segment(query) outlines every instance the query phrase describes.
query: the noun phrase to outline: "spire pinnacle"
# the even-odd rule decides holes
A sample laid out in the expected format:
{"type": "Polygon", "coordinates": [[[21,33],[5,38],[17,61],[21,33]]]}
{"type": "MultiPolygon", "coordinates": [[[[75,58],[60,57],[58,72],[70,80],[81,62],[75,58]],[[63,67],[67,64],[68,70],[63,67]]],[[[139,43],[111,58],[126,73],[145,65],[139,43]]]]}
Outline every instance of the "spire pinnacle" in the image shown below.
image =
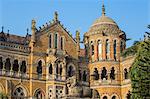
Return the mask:
{"type": "Polygon", "coordinates": [[[1,31],[3,34],[4,26],[2,26],[2,27],[2,31],[1,31]]]}
{"type": "Polygon", "coordinates": [[[103,0],[102,5],[102,15],[105,16],[105,11],[104,0],[103,0]]]}
{"type": "Polygon", "coordinates": [[[54,16],[54,20],[57,21],[58,21],[58,15],[57,11],[55,11],[54,16]]]}

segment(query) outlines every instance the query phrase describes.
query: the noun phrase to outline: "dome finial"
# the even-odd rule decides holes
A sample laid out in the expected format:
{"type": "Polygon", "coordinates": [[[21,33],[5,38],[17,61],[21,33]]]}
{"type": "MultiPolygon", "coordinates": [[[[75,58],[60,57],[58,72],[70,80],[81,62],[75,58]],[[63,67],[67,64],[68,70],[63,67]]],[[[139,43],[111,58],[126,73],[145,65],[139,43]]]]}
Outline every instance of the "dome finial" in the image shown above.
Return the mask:
{"type": "Polygon", "coordinates": [[[104,0],[102,2],[102,15],[105,16],[105,11],[104,0]]]}

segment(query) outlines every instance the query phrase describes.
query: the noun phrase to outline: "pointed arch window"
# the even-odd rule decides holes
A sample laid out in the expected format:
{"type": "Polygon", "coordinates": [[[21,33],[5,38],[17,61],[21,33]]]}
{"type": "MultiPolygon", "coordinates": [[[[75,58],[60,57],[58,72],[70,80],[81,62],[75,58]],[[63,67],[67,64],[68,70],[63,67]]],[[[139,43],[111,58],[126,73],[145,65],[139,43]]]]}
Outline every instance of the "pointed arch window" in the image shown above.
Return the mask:
{"type": "Polygon", "coordinates": [[[111,69],[110,78],[111,80],[115,80],[115,70],[113,66],[111,69]]]}
{"type": "Polygon", "coordinates": [[[126,68],[124,70],[124,78],[127,79],[128,79],[128,72],[126,68]]]}
{"type": "Polygon", "coordinates": [[[106,59],[109,59],[110,51],[110,44],[108,38],[106,41],[106,59]]]}
{"type": "Polygon", "coordinates": [[[0,58],[0,70],[4,69],[3,68],[3,60],[1,56],[0,58]]]}
{"type": "Polygon", "coordinates": [[[10,71],[11,67],[10,59],[8,58],[7,58],[5,63],[5,67],[6,71],[10,71]]]}
{"type": "Polygon", "coordinates": [[[93,72],[94,80],[99,80],[99,76],[98,69],[96,68],[94,68],[94,74],[93,72]]]}
{"type": "Polygon", "coordinates": [[[98,40],[98,57],[100,61],[102,58],[102,44],[101,40],[98,40]]]}
{"type": "Polygon", "coordinates": [[[113,49],[114,47],[114,58],[116,61],[116,50],[117,42],[118,41],[114,40],[113,49]]]}
{"type": "Polygon", "coordinates": [[[122,54],[123,50],[123,41],[121,41],[120,46],[120,51],[122,54]]]}
{"type": "Polygon", "coordinates": [[[52,48],[52,34],[50,34],[49,37],[49,48],[52,48]]]}
{"type": "Polygon", "coordinates": [[[82,79],[82,74],[80,69],[79,71],[79,81],[83,80],[82,79]]]}
{"type": "Polygon", "coordinates": [[[49,74],[52,74],[53,72],[52,64],[50,64],[49,67],[49,74]]]}
{"type": "Polygon", "coordinates": [[[107,81],[107,71],[105,67],[103,67],[103,69],[101,73],[101,78],[103,81],[104,77],[107,81]]]}
{"type": "Polygon", "coordinates": [[[62,69],[62,64],[60,64],[60,69],[59,67],[60,73],[59,71],[60,75],[62,75],[62,73],[63,67],[62,69]]]}
{"type": "Polygon", "coordinates": [[[83,73],[83,81],[87,81],[87,74],[85,70],[83,73]]]}
{"type": "Polygon", "coordinates": [[[13,68],[12,68],[14,72],[18,72],[19,71],[19,67],[18,60],[14,60],[13,68]]]}
{"type": "Polygon", "coordinates": [[[68,71],[68,77],[72,77],[74,74],[74,70],[72,66],[69,66],[68,71]]]}
{"type": "Polygon", "coordinates": [[[61,37],[60,40],[60,44],[61,50],[64,50],[64,37],[61,37]]]}
{"type": "Polygon", "coordinates": [[[38,63],[37,70],[38,75],[41,75],[42,73],[42,62],[41,59],[38,63]]]}
{"type": "Polygon", "coordinates": [[[54,41],[55,45],[54,43],[56,49],[57,47],[58,49],[58,34],[55,33],[54,39],[55,37],[54,41]]]}
{"type": "Polygon", "coordinates": [[[22,61],[20,68],[21,73],[26,73],[26,61],[22,61]]]}

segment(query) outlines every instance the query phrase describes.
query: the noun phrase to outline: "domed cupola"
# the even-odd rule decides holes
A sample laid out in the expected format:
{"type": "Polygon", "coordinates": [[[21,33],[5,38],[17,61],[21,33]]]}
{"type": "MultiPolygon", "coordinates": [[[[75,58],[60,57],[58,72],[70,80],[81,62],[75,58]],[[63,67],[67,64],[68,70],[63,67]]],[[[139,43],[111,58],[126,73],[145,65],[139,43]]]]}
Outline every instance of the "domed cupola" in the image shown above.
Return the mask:
{"type": "Polygon", "coordinates": [[[84,34],[87,36],[93,35],[96,34],[104,34],[105,33],[107,35],[112,34],[116,35],[114,34],[120,34],[122,32],[119,28],[117,24],[114,20],[109,17],[107,17],[105,13],[105,8],[103,4],[102,9],[102,16],[95,20],[93,24],[91,26],[88,32],[84,34]]]}
{"type": "Polygon", "coordinates": [[[119,61],[120,57],[120,53],[125,49],[126,43],[125,45],[126,37],[126,36],[124,32],[120,29],[119,28],[117,24],[114,20],[110,18],[105,15],[105,7],[103,3],[102,8],[102,14],[100,18],[96,19],[94,23],[91,26],[89,30],[89,31],[84,34],[84,42],[87,56],[90,60],[92,62],[105,60],[107,61],[111,60],[112,61],[119,61]]]}

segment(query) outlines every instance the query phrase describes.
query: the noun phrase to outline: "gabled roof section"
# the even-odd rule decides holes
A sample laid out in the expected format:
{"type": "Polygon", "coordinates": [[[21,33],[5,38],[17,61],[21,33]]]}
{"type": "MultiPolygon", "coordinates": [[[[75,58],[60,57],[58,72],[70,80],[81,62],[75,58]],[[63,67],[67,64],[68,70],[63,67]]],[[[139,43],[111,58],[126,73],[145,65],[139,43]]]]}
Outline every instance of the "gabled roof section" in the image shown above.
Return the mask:
{"type": "Polygon", "coordinates": [[[43,32],[44,31],[54,26],[59,25],[67,34],[73,41],[74,43],[78,43],[76,41],[69,32],[68,30],[67,32],[67,28],[65,28],[63,24],[60,24],[62,23],[58,20],[58,16],[57,12],[55,12],[54,19],[53,18],[52,23],[50,20],[47,24],[47,21],[45,25],[41,25],[43,26],[38,28],[40,29],[37,29],[37,33],[43,32]]]}

